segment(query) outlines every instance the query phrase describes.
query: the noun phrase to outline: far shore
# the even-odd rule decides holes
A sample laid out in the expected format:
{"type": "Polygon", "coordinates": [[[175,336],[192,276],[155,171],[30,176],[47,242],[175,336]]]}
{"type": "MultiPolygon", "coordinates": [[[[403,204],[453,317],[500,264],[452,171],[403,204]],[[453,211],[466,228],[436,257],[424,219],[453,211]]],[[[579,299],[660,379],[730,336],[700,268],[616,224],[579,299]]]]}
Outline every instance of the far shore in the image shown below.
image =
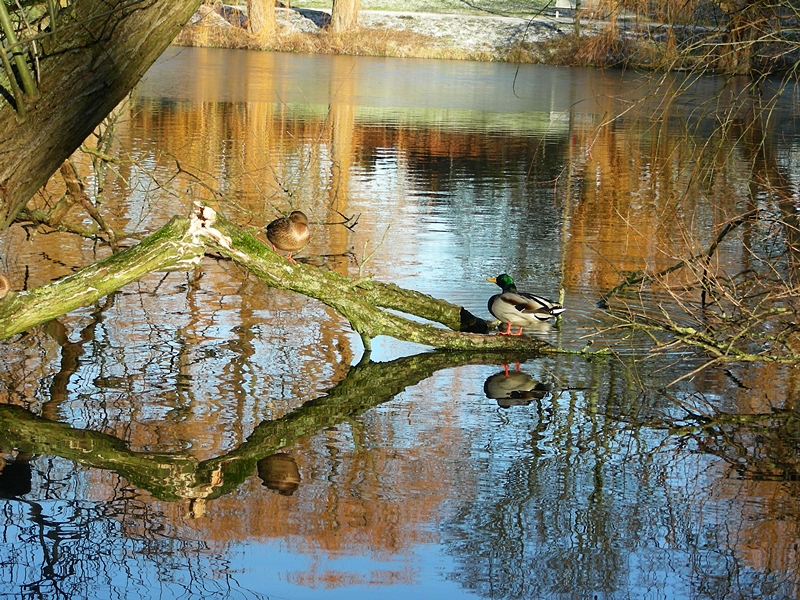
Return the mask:
{"type": "Polygon", "coordinates": [[[276,8],[277,32],[268,35],[251,33],[248,28],[246,7],[240,5],[204,4],[174,41],[175,45],[325,54],[526,63],[606,68],[615,67],[654,71],[680,70],[707,73],[758,75],[796,69],[800,47],[786,47],[778,42],[773,52],[767,52],[756,60],[748,54],[742,63],[734,52],[719,53],[717,40],[725,33],[712,27],[696,25],[669,26],[623,13],[617,15],[613,22],[584,17],[576,23],[573,15],[553,10],[531,16],[499,16],[485,13],[361,10],[358,14],[358,28],[337,35],[329,31],[330,10],[325,8],[276,8]],[[705,44],[697,44],[698,34],[709,37],[705,44]],[[687,45],[695,48],[692,53],[684,49],[687,45]]]}
{"type": "MultiPolygon", "coordinates": [[[[605,61],[582,57],[575,47],[575,25],[572,17],[555,13],[530,17],[512,17],[481,14],[369,10],[358,11],[358,29],[343,34],[333,35],[325,28],[330,19],[330,11],[323,8],[276,8],[277,34],[264,38],[247,31],[247,15],[244,6],[226,5],[208,6],[202,5],[191,21],[173,43],[177,45],[294,52],[425,58],[595,66],[613,66],[605,61]]],[[[602,23],[591,22],[581,25],[586,38],[597,38],[602,23]]]]}

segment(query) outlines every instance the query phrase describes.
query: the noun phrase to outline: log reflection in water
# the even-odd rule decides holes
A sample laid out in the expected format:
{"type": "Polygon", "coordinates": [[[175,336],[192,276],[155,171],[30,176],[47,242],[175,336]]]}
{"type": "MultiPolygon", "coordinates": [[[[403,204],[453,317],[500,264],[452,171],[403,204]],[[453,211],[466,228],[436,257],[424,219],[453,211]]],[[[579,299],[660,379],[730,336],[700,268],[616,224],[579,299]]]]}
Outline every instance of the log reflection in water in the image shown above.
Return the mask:
{"type": "Polygon", "coordinates": [[[514,354],[449,352],[414,355],[383,363],[364,361],[351,369],[346,377],[322,397],[308,401],[292,412],[276,420],[265,421],[258,425],[245,443],[225,455],[201,462],[185,454],[135,452],[128,450],[124,441],[106,434],[73,428],[69,425],[38,417],[17,406],[0,405],[0,444],[20,449],[31,454],[57,455],[87,466],[116,471],[134,485],[151,493],[157,498],[168,501],[213,499],[231,492],[253,473],[259,460],[275,454],[295,441],[341,423],[392,399],[406,388],[417,384],[439,370],[470,364],[492,363],[499,360],[518,361],[533,358],[535,354],[514,354]]]}
{"type": "MultiPolygon", "coordinates": [[[[129,451],[123,440],[102,433],[78,429],[34,415],[18,406],[0,405],[0,445],[17,448],[28,455],[40,454],[59,456],[83,465],[117,472],[134,485],[165,501],[208,500],[229,494],[257,469],[267,484],[265,459],[273,458],[297,440],[335,426],[393,399],[406,388],[418,384],[438,370],[473,364],[496,364],[498,359],[510,362],[529,359],[533,356],[474,353],[440,352],[410,356],[383,363],[365,361],[351,369],[346,378],[321,397],[308,401],[292,412],[278,419],[266,421],[257,426],[245,443],[228,453],[202,462],[182,453],[154,453],[129,451]]],[[[760,414],[741,415],[721,412],[702,416],[653,418],[642,421],[628,420],[632,428],[668,429],[675,440],[694,439],[699,451],[724,458],[732,467],[751,477],[794,481],[800,478],[800,465],[794,451],[800,425],[796,411],[786,410],[760,414]]],[[[552,386],[535,380],[527,374],[501,371],[486,379],[484,390],[488,397],[511,403],[540,401],[552,393],[552,386]]],[[[296,488],[301,479],[295,468],[288,480],[296,488]]]]}

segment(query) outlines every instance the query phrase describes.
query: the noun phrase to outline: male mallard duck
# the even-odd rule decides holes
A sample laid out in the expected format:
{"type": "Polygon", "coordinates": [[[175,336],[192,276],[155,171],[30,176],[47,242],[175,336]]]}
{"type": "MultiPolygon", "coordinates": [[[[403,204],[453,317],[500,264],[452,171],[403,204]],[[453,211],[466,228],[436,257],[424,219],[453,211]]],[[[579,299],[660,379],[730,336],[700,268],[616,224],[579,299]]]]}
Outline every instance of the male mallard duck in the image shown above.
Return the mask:
{"type": "Polygon", "coordinates": [[[273,252],[277,249],[290,252],[286,259],[295,264],[295,260],[292,257],[292,252],[299,250],[305,246],[308,242],[310,237],[310,232],[306,215],[300,211],[294,211],[287,217],[281,217],[271,222],[266,229],[266,235],[272,246],[273,252]]]}
{"type": "Polygon", "coordinates": [[[490,282],[495,283],[502,288],[502,293],[492,296],[488,303],[488,309],[491,314],[501,321],[507,323],[507,329],[500,334],[511,335],[521,335],[524,326],[536,324],[557,316],[565,310],[561,305],[534,294],[518,292],[513,280],[509,275],[504,273],[494,278],[486,278],[490,282]],[[511,333],[511,325],[520,326],[516,334],[511,333]]]}

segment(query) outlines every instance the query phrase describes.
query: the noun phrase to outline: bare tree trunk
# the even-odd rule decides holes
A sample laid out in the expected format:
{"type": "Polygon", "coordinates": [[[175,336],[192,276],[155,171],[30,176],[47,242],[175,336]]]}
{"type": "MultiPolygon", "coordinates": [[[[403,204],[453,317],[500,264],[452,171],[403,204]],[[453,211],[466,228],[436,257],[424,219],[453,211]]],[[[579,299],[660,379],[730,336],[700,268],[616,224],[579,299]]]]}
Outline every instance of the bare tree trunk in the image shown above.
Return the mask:
{"type": "Polygon", "coordinates": [[[262,40],[267,39],[274,35],[277,28],[277,24],[275,14],[275,4],[274,0],[247,0],[248,20],[248,28],[251,33],[257,36],[262,40]]]}
{"type": "Polygon", "coordinates": [[[333,0],[331,18],[331,31],[335,33],[343,33],[351,30],[355,28],[358,20],[359,0],[333,0]]]}
{"type": "Polygon", "coordinates": [[[137,83],[143,74],[165,49],[198,7],[200,0],[82,0],[61,11],[57,24],[57,33],[42,40],[42,51],[39,57],[40,77],[37,101],[26,107],[25,116],[8,103],[0,100],[0,231],[6,228],[34,194],[137,83]]]}
{"type": "Polygon", "coordinates": [[[750,75],[752,68],[752,60],[759,33],[754,23],[757,16],[757,10],[754,6],[754,2],[747,0],[743,2],[720,2],[720,6],[726,13],[728,21],[723,41],[718,51],[719,57],[717,64],[717,71],[731,75],[750,75]]]}

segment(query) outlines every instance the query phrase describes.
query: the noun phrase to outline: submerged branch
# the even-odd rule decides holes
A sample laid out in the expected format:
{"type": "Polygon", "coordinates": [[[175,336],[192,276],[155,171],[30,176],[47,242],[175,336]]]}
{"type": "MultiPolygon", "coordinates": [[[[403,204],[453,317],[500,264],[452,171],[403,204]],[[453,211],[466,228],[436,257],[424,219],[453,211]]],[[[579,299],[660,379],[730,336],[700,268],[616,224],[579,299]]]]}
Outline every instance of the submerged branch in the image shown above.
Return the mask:
{"type": "Polygon", "coordinates": [[[654,274],[639,274],[630,277],[605,294],[599,303],[617,323],[613,328],[643,331],[656,341],[656,334],[668,334],[669,344],[655,349],[653,353],[680,345],[702,351],[714,358],[711,364],[722,362],[767,362],[787,364],[800,364],[799,339],[800,330],[797,326],[797,290],[793,281],[783,276],[775,264],[766,265],[770,277],[761,277],[757,268],[749,267],[733,277],[719,275],[711,260],[721,244],[739,226],[754,219],[759,211],[751,210],[727,222],[707,249],[654,274]],[[608,300],[628,287],[646,281],[662,283],[674,305],[675,310],[669,310],[660,302],[655,306],[635,306],[622,298],[610,308],[608,300]],[[689,269],[696,279],[677,290],[662,278],[680,269],[689,269]],[[692,304],[686,301],[687,292],[697,297],[692,304]]]}
{"type": "Polygon", "coordinates": [[[69,159],[61,165],[60,171],[67,188],[67,194],[76,202],[82,205],[89,215],[106,235],[108,243],[114,252],[118,251],[117,237],[115,233],[108,225],[89,197],[74,165],[69,159]]]}
{"type": "Polygon", "coordinates": [[[633,274],[601,297],[598,305],[605,307],[609,299],[628,287],[650,281],[655,281],[680,269],[691,266],[701,262],[707,263],[712,258],[718,247],[730,233],[742,224],[753,219],[758,213],[757,209],[745,213],[727,223],[707,249],[687,259],[680,261],[657,273],[651,274],[642,272],[633,274]]]}
{"type": "Polygon", "coordinates": [[[747,352],[733,345],[737,338],[731,340],[723,339],[718,339],[708,333],[700,331],[692,327],[681,326],[667,321],[657,322],[652,319],[639,319],[621,326],[643,331],[650,333],[661,332],[669,334],[683,344],[704,350],[715,358],[714,362],[767,362],[787,364],[793,364],[800,363],[800,354],[793,352],[785,354],[774,354],[747,352]]]}

